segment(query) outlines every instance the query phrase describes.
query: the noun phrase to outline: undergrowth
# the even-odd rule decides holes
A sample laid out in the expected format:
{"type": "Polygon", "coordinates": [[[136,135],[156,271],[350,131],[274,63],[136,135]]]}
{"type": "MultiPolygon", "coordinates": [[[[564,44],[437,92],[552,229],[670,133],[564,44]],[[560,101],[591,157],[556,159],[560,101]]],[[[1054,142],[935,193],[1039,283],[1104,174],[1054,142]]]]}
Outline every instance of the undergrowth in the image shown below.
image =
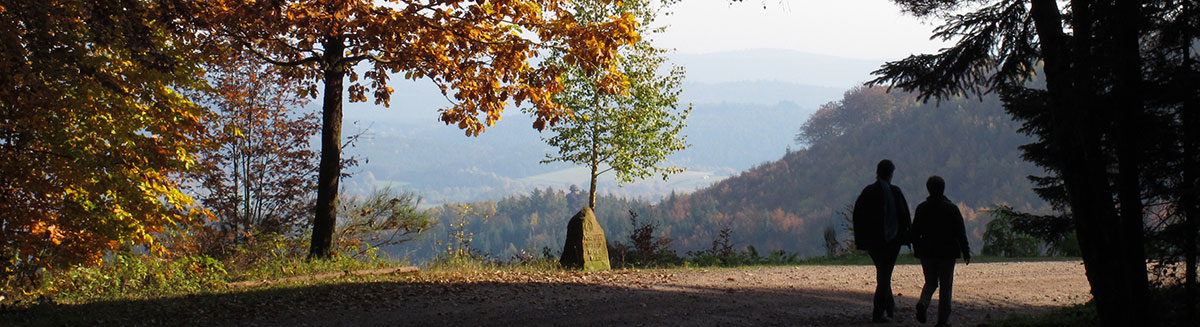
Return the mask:
{"type": "Polygon", "coordinates": [[[110,254],[97,266],[76,266],[61,270],[47,271],[38,284],[0,289],[0,307],[18,308],[41,304],[76,304],[101,301],[151,299],[200,294],[218,293],[232,291],[227,283],[251,280],[269,280],[326,273],[403,266],[400,262],[377,255],[377,248],[346,248],[328,259],[307,259],[302,242],[292,239],[276,238],[237,249],[225,258],[219,259],[204,255],[192,255],[165,257],[129,251],[110,254]]]}

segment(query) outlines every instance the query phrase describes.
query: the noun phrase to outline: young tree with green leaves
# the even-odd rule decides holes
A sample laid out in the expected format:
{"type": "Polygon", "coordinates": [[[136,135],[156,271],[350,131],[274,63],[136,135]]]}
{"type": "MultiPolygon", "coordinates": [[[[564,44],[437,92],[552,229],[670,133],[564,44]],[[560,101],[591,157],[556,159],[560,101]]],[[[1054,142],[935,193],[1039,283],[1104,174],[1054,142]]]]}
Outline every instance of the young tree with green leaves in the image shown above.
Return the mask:
{"type": "Polygon", "coordinates": [[[618,6],[603,6],[601,1],[577,1],[574,13],[581,23],[598,22],[608,17],[632,14],[638,22],[638,33],[644,37],[636,43],[618,48],[617,70],[627,77],[626,90],[600,87],[605,76],[568,63],[556,55],[552,60],[567,67],[563,76],[564,90],[553,99],[573,111],[571,119],[550,128],[554,135],[542,138],[550,145],[558,149],[557,155],[547,154],[543,163],[560,161],[588,165],[590,169],[589,207],[595,208],[597,177],[608,172],[614,172],[618,181],[624,183],[659,174],[666,180],[671,173],[681,172],[682,168],[659,166],[669,155],[687,147],[686,137],[680,135],[691,107],[681,110],[678,104],[684,72],[682,67],[674,66],[664,75],[659,72],[665,61],[666,50],[654,47],[646,36],[664,31],[664,27],[652,28],[655,18],[678,0],[629,0],[618,6]]]}

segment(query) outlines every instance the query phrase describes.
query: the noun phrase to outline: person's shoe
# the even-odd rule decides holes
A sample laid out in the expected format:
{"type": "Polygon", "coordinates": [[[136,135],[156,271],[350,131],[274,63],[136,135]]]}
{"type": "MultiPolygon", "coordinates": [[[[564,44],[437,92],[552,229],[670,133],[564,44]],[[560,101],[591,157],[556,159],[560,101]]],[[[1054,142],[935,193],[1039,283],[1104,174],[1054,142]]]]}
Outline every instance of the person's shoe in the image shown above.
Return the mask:
{"type": "Polygon", "coordinates": [[[927,305],[923,303],[918,302],[916,306],[916,320],[921,323],[925,323],[927,319],[927,305]]]}
{"type": "Polygon", "coordinates": [[[875,323],[886,323],[890,322],[890,319],[883,315],[878,315],[873,317],[872,322],[875,323]]]}

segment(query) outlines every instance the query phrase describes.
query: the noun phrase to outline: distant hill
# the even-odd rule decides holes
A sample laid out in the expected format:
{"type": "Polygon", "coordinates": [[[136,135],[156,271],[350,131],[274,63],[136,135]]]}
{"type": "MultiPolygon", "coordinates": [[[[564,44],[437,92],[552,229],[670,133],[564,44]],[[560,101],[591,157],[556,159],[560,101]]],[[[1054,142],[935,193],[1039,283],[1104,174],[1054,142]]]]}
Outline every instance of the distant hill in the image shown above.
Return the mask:
{"type": "Polygon", "coordinates": [[[833,88],[843,90],[870,80],[870,72],[879,68],[883,62],[877,61],[846,58],[806,53],[789,50],[767,49],[753,49],[749,50],[698,54],[674,54],[670,56],[671,62],[687,67],[689,82],[709,84],[748,81],[777,81],[803,85],[833,88]]]}
{"type": "Polygon", "coordinates": [[[852,203],[862,188],[873,181],[875,164],[884,157],[893,160],[898,166],[893,184],[903,188],[911,209],[925,198],[924,180],[935,173],[947,179],[947,196],[962,205],[967,217],[968,231],[976,250],[989,217],[974,210],[1002,202],[1027,210],[1041,210],[1047,206],[1030,189],[1026,176],[1042,174],[1041,170],[1020,159],[1019,146],[1031,141],[1016,132],[1018,125],[1004,113],[1000,101],[994,96],[952,99],[938,104],[918,102],[913,95],[896,91],[890,94],[881,88],[856,88],[847,92],[842,100],[823,106],[804,127],[802,136],[809,144],[806,148],[786,154],[781,160],[763,164],[693,193],[668,198],[654,207],[653,216],[664,222],[665,231],[682,249],[701,248],[710,244],[716,231],[726,227],[733,231],[735,241],[743,245],[754,245],[760,249],[784,249],[810,255],[821,254],[822,229],[833,224],[844,235],[840,212],[852,203]]]}
{"type": "MultiPolygon", "coordinates": [[[[707,127],[704,136],[751,148],[760,143],[791,142],[798,133],[807,145],[760,164],[694,192],[672,193],[657,204],[608,196],[597,199],[597,218],[606,231],[608,240],[628,242],[630,209],[639,213],[643,222],[657,223],[662,233],[676,240],[672,247],[681,253],[709,248],[717,232],[729,227],[736,247],[752,245],[761,251],[784,250],[808,256],[822,255],[823,229],[833,225],[843,240],[847,237],[841,211],[851,204],[864,186],[874,181],[874,168],[879,159],[888,158],[898,164],[894,184],[902,188],[912,209],[927,196],[923,181],[934,173],[947,179],[947,195],[963,209],[973,249],[980,250],[982,234],[990,216],[978,210],[1002,202],[1022,210],[1037,211],[1048,208],[1033,192],[1026,176],[1043,172],[1020,158],[1017,147],[1031,141],[1016,132],[1018,126],[1003,111],[997,97],[951,99],[937,104],[918,102],[913,95],[899,92],[887,93],[883,88],[856,88],[845,93],[840,101],[827,103],[805,123],[784,135],[746,137],[758,131],[747,124],[765,121],[760,119],[722,121],[702,119],[718,126],[707,127]]],[[[468,231],[475,233],[475,248],[506,259],[524,249],[561,248],[567,218],[580,208],[585,192],[566,192],[564,186],[471,205],[483,214],[469,217],[468,231]]],[[[461,218],[452,206],[429,211],[442,220],[442,225],[429,233],[433,240],[445,240],[446,225],[461,218]]],[[[392,249],[417,257],[437,252],[431,241],[392,249]]],[[[745,154],[732,149],[704,161],[735,160],[745,154]]],[[[741,116],[752,117],[763,113],[740,111],[741,116]]]]}
{"type": "Polygon", "coordinates": [[[681,97],[685,101],[699,105],[722,104],[774,105],[782,103],[790,103],[813,111],[822,104],[839,98],[844,91],[844,87],[834,87],[814,86],[781,81],[756,80],[750,81],[711,83],[690,82],[685,83],[681,97]]]}

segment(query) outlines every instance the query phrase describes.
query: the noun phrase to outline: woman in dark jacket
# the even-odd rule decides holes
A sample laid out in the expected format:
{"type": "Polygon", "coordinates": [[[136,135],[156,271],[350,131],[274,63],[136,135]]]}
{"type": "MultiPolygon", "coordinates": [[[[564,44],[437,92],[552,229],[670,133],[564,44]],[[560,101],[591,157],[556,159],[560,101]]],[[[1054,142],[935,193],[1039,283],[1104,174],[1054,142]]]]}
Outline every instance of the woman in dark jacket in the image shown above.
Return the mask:
{"type": "Polygon", "coordinates": [[[954,266],[957,258],[962,257],[968,265],[970,261],[970,252],[962,216],[956,205],[943,195],[945,187],[945,181],[940,176],[931,176],[927,181],[927,188],[930,194],[928,198],[917,206],[910,232],[914,250],[914,255],[920,259],[925,279],[924,287],[916,307],[917,321],[924,323],[926,319],[926,311],[929,306],[934,292],[940,285],[938,315],[938,326],[947,326],[951,305],[954,266]]]}

